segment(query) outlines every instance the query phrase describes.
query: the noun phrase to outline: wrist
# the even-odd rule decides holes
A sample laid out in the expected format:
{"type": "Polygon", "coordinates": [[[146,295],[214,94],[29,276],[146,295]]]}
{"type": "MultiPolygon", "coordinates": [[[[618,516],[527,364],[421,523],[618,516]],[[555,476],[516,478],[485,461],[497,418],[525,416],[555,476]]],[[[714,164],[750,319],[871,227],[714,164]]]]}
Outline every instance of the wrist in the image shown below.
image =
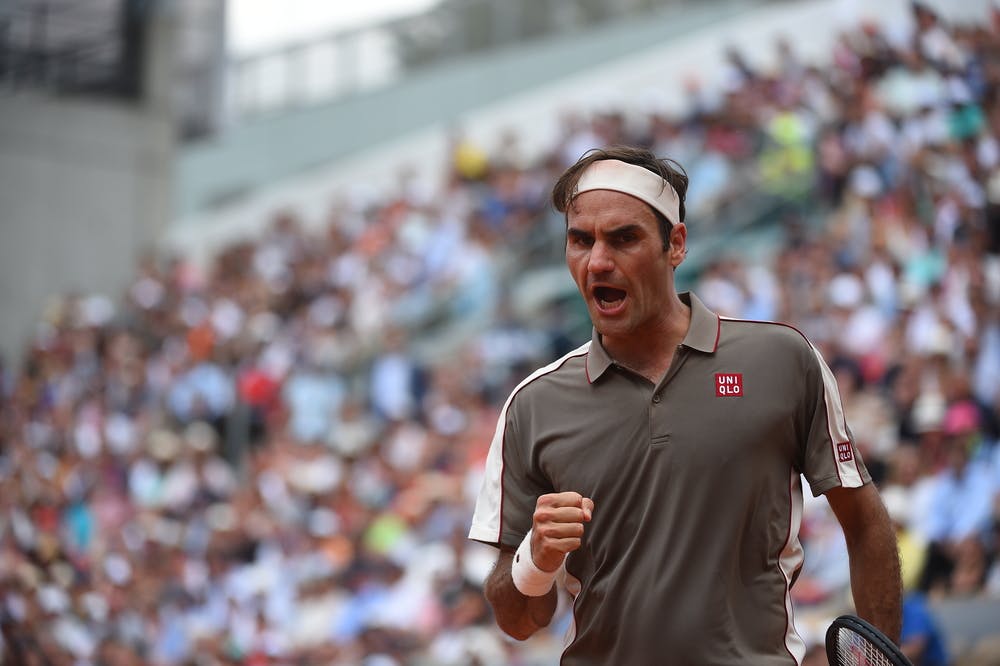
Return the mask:
{"type": "Polygon", "coordinates": [[[511,573],[515,588],[525,596],[534,597],[542,596],[548,593],[554,583],[558,570],[550,572],[540,569],[534,562],[531,552],[531,540],[532,532],[530,529],[519,546],[513,558],[511,573]]]}

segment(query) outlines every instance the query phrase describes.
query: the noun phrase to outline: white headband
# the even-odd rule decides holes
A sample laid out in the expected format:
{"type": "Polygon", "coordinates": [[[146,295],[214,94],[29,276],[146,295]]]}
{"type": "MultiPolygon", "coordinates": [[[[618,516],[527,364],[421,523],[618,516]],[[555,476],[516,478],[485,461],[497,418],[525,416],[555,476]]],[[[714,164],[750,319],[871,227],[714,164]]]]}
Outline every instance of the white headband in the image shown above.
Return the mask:
{"type": "Polygon", "coordinates": [[[645,202],[661,213],[673,224],[680,223],[679,208],[679,198],[674,188],[657,174],[643,167],[613,159],[606,159],[593,162],[579,178],[574,197],[584,192],[594,190],[613,190],[633,196],[645,202]]]}

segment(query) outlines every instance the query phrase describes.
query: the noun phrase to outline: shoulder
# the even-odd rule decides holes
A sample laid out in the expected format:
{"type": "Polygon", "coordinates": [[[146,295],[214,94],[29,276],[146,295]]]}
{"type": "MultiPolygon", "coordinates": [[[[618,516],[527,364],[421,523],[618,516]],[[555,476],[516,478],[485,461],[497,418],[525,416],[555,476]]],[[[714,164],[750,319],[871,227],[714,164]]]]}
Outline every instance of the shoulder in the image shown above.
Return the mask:
{"type": "Polygon", "coordinates": [[[789,324],[781,322],[748,320],[720,317],[720,344],[737,344],[743,346],[758,346],[764,349],[772,349],[776,347],[784,351],[793,350],[811,353],[815,349],[805,334],[795,327],[789,324]]]}
{"type": "Polygon", "coordinates": [[[586,372],[586,360],[591,345],[590,341],[546,365],[536,369],[519,383],[512,391],[507,400],[507,408],[514,402],[538,397],[567,386],[578,384],[582,385],[587,383],[586,372]]]}
{"type": "Polygon", "coordinates": [[[730,362],[738,362],[749,368],[765,373],[777,383],[787,386],[791,380],[795,386],[812,385],[819,381],[823,373],[823,365],[818,351],[801,331],[790,325],[777,322],[742,320],[721,318],[721,327],[718,354],[720,358],[730,362]]]}

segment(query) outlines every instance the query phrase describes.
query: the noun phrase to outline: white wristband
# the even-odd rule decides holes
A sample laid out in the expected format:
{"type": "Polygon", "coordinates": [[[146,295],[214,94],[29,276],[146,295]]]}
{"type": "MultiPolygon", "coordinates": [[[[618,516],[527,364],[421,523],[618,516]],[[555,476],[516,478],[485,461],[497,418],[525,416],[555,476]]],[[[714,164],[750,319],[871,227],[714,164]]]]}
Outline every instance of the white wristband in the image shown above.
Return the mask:
{"type": "Polygon", "coordinates": [[[514,585],[524,596],[535,597],[542,596],[548,593],[556,578],[558,571],[547,572],[537,567],[532,559],[531,550],[531,540],[532,532],[530,529],[522,541],[514,555],[511,572],[514,585]]]}

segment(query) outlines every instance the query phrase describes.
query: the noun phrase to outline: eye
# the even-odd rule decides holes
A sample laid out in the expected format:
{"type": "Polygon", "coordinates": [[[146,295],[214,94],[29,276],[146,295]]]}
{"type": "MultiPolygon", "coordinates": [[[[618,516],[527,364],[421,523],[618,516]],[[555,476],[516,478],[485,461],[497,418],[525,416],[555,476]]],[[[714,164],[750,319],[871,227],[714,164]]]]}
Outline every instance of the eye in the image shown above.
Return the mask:
{"type": "Polygon", "coordinates": [[[618,246],[622,246],[632,244],[639,240],[639,236],[634,230],[627,230],[616,233],[612,238],[613,243],[618,246]]]}

